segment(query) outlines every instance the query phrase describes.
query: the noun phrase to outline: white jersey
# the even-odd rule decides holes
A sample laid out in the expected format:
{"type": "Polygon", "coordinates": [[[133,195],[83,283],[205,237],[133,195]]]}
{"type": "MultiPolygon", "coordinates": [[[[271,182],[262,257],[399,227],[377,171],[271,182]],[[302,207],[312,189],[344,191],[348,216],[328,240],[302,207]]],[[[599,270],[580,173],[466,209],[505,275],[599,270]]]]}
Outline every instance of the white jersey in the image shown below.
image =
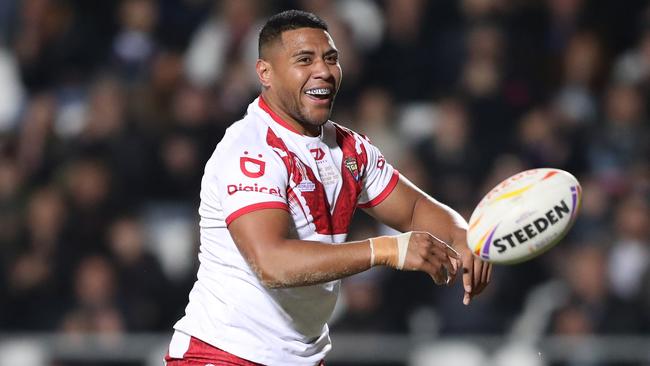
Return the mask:
{"type": "Polygon", "coordinates": [[[265,288],[238,250],[226,227],[236,218],[256,210],[274,208],[287,210],[292,218],[293,231],[298,238],[335,244],[345,242],[355,207],[372,207],[386,198],[397,184],[398,174],[366,138],[330,121],[324,124],[319,137],[301,135],[269,109],[261,97],[250,104],[245,117],[231,126],[207,163],[202,181],[200,197],[200,246],[198,278],[190,294],[185,316],[174,325],[175,329],[242,358],[266,365],[314,365],[324,358],[331,347],[327,323],[337,299],[340,281],[295,288],[273,289],[265,288]]]}

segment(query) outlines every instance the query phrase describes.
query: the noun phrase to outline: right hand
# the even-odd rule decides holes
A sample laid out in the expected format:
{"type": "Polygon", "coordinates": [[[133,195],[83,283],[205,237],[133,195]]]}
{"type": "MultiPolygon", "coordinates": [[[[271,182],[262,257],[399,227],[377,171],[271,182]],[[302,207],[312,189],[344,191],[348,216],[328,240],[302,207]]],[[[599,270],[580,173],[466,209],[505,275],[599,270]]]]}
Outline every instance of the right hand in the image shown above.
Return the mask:
{"type": "Polygon", "coordinates": [[[422,271],[428,273],[437,285],[448,285],[454,282],[460,258],[459,253],[450,246],[427,232],[412,232],[410,239],[404,264],[403,270],[418,271],[422,271]]]}

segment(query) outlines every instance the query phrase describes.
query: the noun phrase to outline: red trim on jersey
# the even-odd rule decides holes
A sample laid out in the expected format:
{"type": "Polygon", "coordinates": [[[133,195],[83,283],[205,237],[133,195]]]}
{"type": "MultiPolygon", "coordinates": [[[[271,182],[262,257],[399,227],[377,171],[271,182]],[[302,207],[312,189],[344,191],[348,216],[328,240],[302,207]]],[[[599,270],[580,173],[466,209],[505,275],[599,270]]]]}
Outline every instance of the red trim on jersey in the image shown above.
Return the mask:
{"type": "Polygon", "coordinates": [[[259,210],[266,209],[282,209],[288,211],[290,211],[286,203],[274,201],[269,202],[264,202],[252,204],[239,209],[229,215],[226,219],[226,224],[230,225],[232,221],[243,215],[259,210]]]}
{"type": "Polygon", "coordinates": [[[191,337],[189,346],[182,358],[172,358],[168,352],[164,358],[167,366],[190,366],[211,364],[220,365],[245,366],[262,366],[260,364],[249,361],[234,355],[219,348],[213,346],[194,337],[191,337]]]}
{"type": "MultiPolygon", "coordinates": [[[[191,337],[189,346],[182,358],[173,358],[167,353],[164,358],[164,360],[167,366],[201,366],[209,364],[219,365],[242,366],[262,366],[262,365],[242,358],[202,341],[196,337],[191,337]]],[[[318,366],[325,366],[324,360],[321,360],[318,366]]]]}
{"type": "MultiPolygon", "coordinates": [[[[325,235],[332,234],[333,230],[332,225],[332,219],[330,211],[330,207],[323,184],[316,177],[312,169],[308,165],[301,161],[295,153],[289,150],[281,138],[280,138],[269,128],[267,132],[267,144],[272,147],[283,151],[285,154],[282,158],[290,178],[298,189],[301,182],[306,181],[313,183],[313,189],[309,191],[301,191],[301,196],[305,201],[317,233],[325,235]]],[[[308,221],[310,221],[306,212],[306,208],[300,205],[308,221]]],[[[291,192],[292,187],[287,187],[287,193],[291,192]]],[[[296,198],[295,202],[301,204],[300,200],[296,198]]]]}
{"type": "Polygon", "coordinates": [[[364,208],[370,208],[376,206],[385,200],[392,192],[396,186],[399,180],[399,172],[395,169],[391,178],[391,179],[385,189],[376,197],[370,201],[364,204],[360,204],[359,207],[364,208]]]}
{"type": "Polygon", "coordinates": [[[270,108],[261,95],[260,94],[258,104],[260,108],[267,112],[272,118],[272,119],[283,127],[297,134],[302,135],[299,131],[297,131],[294,127],[284,120],[272,110],[270,108]]]}
{"type": "Polygon", "coordinates": [[[367,164],[367,154],[364,146],[360,144],[361,151],[357,154],[357,138],[352,131],[336,124],[334,124],[336,132],[336,140],[342,152],[342,159],[340,169],[342,180],[341,188],[335,204],[332,219],[333,234],[343,234],[348,232],[351,221],[357,206],[358,197],[362,189],[361,183],[367,164]]]}
{"type": "Polygon", "coordinates": [[[288,200],[290,204],[290,209],[291,207],[291,203],[293,203],[298,206],[305,217],[307,217],[307,214],[299,199],[297,195],[291,187],[290,186],[287,190],[287,194],[288,200]]]}

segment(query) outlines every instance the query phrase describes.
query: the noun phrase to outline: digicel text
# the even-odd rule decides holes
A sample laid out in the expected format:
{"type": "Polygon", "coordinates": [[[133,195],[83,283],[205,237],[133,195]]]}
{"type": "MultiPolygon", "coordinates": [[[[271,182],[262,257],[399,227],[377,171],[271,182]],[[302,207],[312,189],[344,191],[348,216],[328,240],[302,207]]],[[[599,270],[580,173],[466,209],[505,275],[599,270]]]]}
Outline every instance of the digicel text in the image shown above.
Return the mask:
{"type": "Polygon", "coordinates": [[[241,183],[237,185],[232,184],[227,186],[227,191],[229,195],[232,195],[239,191],[252,192],[268,193],[279,197],[283,197],[281,191],[279,187],[271,188],[263,186],[258,186],[257,182],[253,185],[242,185],[241,183]]]}
{"type": "Polygon", "coordinates": [[[526,225],[522,228],[497,239],[495,239],[493,243],[499,253],[505,252],[508,248],[503,242],[507,242],[510,248],[514,248],[517,244],[521,244],[543,232],[549,227],[554,225],[562,219],[565,214],[570,214],[570,209],[563,199],[561,200],[559,205],[555,205],[552,210],[547,211],[544,216],[537,218],[531,223],[526,225]]]}

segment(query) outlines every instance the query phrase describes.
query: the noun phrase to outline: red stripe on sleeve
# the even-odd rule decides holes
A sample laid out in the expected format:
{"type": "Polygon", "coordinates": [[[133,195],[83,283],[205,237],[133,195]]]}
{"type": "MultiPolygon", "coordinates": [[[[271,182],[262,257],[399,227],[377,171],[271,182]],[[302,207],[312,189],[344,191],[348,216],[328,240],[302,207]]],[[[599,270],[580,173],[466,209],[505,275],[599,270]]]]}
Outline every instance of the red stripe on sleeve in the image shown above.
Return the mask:
{"type": "Polygon", "coordinates": [[[243,215],[259,210],[266,209],[281,209],[285,210],[289,212],[289,209],[286,203],[280,202],[261,202],[263,203],[258,203],[243,207],[230,214],[226,219],[226,224],[229,225],[236,219],[243,215]]]}
{"type": "Polygon", "coordinates": [[[393,175],[384,190],[376,197],[370,201],[366,203],[357,205],[361,208],[370,208],[376,206],[385,200],[392,192],[396,186],[399,180],[399,173],[396,169],[393,171],[393,175]]]}

